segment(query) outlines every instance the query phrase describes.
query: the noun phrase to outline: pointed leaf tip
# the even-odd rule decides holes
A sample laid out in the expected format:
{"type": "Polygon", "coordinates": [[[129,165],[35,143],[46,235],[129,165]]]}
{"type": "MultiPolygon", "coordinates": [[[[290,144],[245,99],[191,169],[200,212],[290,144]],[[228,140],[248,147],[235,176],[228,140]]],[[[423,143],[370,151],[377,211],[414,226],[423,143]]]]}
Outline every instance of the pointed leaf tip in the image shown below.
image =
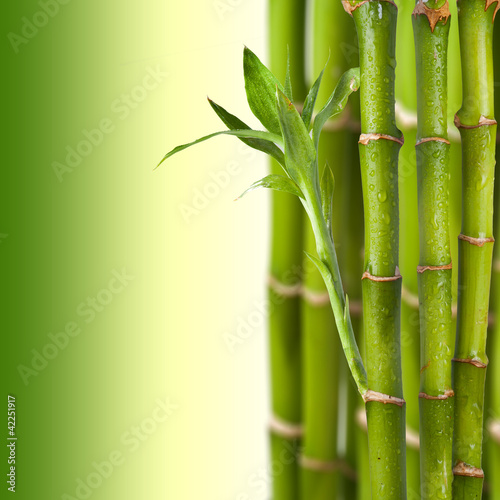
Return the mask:
{"type": "Polygon", "coordinates": [[[275,91],[276,85],[280,90],[284,90],[280,82],[250,49],[245,49],[244,54],[244,71],[245,87],[249,106],[253,113],[267,130],[277,135],[281,134],[276,107],[275,91]]]}
{"type": "Polygon", "coordinates": [[[282,175],[272,174],[254,183],[245,191],[240,195],[238,199],[242,198],[243,196],[252,191],[261,188],[267,188],[272,189],[278,191],[285,192],[296,196],[300,198],[304,198],[304,197],[299,187],[290,179],[282,175]]]}

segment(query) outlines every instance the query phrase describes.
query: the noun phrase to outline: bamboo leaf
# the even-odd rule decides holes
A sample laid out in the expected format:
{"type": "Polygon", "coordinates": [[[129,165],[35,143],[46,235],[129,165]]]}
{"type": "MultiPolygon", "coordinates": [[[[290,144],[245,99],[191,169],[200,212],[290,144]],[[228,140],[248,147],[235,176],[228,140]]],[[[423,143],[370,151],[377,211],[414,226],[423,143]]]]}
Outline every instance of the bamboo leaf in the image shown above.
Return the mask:
{"type": "Polygon", "coordinates": [[[220,135],[228,135],[247,138],[255,138],[277,143],[282,144],[282,137],[267,132],[251,130],[228,130],[226,131],[222,131],[210,134],[190,143],[178,146],[165,155],[165,156],[157,166],[156,168],[173,155],[194,145],[220,135]]]}
{"type": "Polygon", "coordinates": [[[333,173],[328,163],[327,163],[324,168],[320,184],[320,188],[322,207],[323,215],[330,235],[332,235],[332,220],[333,204],[334,184],[335,182],[333,173]]]}
{"type": "Polygon", "coordinates": [[[246,194],[254,190],[261,188],[269,188],[274,190],[288,193],[296,196],[303,199],[304,197],[299,187],[290,179],[282,175],[278,175],[272,174],[256,182],[249,187],[246,191],[242,193],[239,198],[241,198],[246,194]]]}
{"type": "Polygon", "coordinates": [[[341,112],[344,108],[347,102],[348,98],[353,92],[357,91],[360,85],[360,72],[359,68],[353,68],[344,73],[340,79],[334,91],[326,104],[316,117],[313,126],[313,136],[314,146],[317,150],[319,142],[319,138],[323,127],[327,120],[341,112]]]}
{"type": "Polygon", "coordinates": [[[305,125],[308,130],[310,129],[311,121],[313,115],[314,109],[318,94],[323,75],[326,68],[326,64],[325,67],[320,74],[312,86],[305,100],[302,115],[302,119],[305,125]]]}
{"type": "MultiPolygon", "coordinates": [[[[283,152],[271,141],[253,138],[247,138],[239,137],[242,142],[255,149],[270,155],[285,168],[285,164],[283,152]]],[[[227,111],[224,108],[208,98],[209,103],[215,112],[227,127],[231,130],[253,130],[238,118],[227,111]]]]}
{"type": "Polygon", "coordinates": [[[318,175],[316,161],[316,152],[311,139],[301,117],[294,106],[284,93],[278,89],[277,91],[278,109],[279,120],[284,141],[284,147],[286,170],[289,175],[302,189],[316,185],[318,175]]]}
{"type": "Polygon", "coordinates": [[[287,65],[284,90],[285,95],[289,98],[289,100],[293,102],[293,93],[291,80],[290,73],[290,57],[289,48],[287,45],[287,65]]]}
{"type": "Polygon", "coordinates": [[[279,81],[251,50],[245,47],[244,52],[244,74],[246,94],[250,109],[266,129],[275,134],[279,135],[281,133],[276,105],[276,86],[283,92],[284,88],[279,81]]]}

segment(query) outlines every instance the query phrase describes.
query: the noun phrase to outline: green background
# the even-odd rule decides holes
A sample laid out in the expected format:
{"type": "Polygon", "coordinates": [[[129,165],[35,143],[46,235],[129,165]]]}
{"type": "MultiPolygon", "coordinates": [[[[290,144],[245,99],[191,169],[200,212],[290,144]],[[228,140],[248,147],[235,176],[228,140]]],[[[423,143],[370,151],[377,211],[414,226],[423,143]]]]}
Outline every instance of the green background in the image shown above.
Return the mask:
{"type": "MultiPolygon", "coordinates": [[[[204,100],[207,94],[254,125],[245,104],[241,64],[243,43],[265,56],[265,2],[76,1],[26,1],[5,6],[1,17],[3,109],[2,118],[3,156],[0,185],[0,266],[2,325],[2,395],[5,411],[2,425],[2,470],[7,473],[7,394],[16,396],[17,475],[16,496],[21,499],[175,499],[236,500],[265,498],[269,485],[266,432],[267,402],[264,322],[268,194],[261,193],[234,204],[233,199],[266,171],[266,160],[231,138],[221,138],[188,151],[153,173],[154,166],[171,147],[222,127],[204,100]],[[54,338],[69,324],[77,324],[78,336],[58,335],[61,347],[54,347],[54,338]],[[124,288],[113,280],[113,272],[128,276],[124,288]],[[68,148],[82,153],[68,166],[68,148]],[[168,419],[159,402],[171,402],[168,419]],[[79,480],[91,483],[91,489],[78,488],[79,480]],[[101,465],[120,456],[120,465],[101,465]],[[105,121],[107,133],[94,132],[105,121]],[[96,144],[85,143],[87,130],[96,144]],[[97,477],[94,462],[102,466],[97,477]]],[[[11,495],[3,482],[0,497],[11,495]]]]}

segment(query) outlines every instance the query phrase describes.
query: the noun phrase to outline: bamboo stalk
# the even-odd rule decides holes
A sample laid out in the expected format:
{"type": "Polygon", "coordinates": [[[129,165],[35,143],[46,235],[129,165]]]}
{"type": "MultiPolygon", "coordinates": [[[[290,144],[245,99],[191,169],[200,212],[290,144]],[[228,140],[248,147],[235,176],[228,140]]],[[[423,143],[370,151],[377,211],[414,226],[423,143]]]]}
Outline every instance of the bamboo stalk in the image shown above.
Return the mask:
{"type": "Polygon", "coordinates": [[[351,2],[344,2],[344,7],[354,18],[357,30],[360,50],[361,90],[361,124],[360,151],[365,217],[365,270],[363,282],[364,329],[368,383],[371,390],[396,398],[397,404],[386,404],[389,400],[385,395],[382,401],[365,399],[367,416],[370,467],[373,498],[406,499],[405,436],[405,412],[402,390],[400,331],[401,279],[398,268],[399,229],[398,200],[398,155],[401,144],[401,135],[395,124],[394,82],[395,78],[395,47],[397,8],[392,2],[378,1],[360,2],[355,0],[351,2]]]}
{"type": "MultiPolygon", "coordinates": [[[[305,257],[304,267],[307,271],[304,275],[304,290],[302,308],[302,330],[304,349],[304,435],[302,455],[301,490],[303,500],[330,500],[337,497],[341,468],[338,453],[339,371],[341,348],[326,286],[318,269],[305,257]]],[[[346,23],[340,23],[342,8],[340,4],[329,0],[315,0],[312,15],[312,63],[314,75],[320,74],[329,58],[318,95],[318,102],[324,105],[340,76],[347,68],[341,52],[337,50],[330,53],[330,49],[335,49],[343,41],[346,23]]],[[[327,129],[323,133],[320,141],[318,164],[321,176],[326,163],[330,163],[337,184],[344,185],[346,131],[327,129]]],[[[340,241],[342,203],[340,195],[333,198],[332,227],[335,241],[340,241]]],[[[310,223],[306,219],[304,227],[304,249],[314,255],[316,248],[315,237],[310,223]]]]}
{"type": "MultiPolygon", "coordinates": [[[[303,256],[302,229],[303,214],[301,204],[297,198],[273,190],[272,199],[272,221],[270,273],[274,281],[284,284],[286,288],[273,286],[269,286],[269,299],[275,306],[269,320],[272,412],[276,419],[292,424],[292,428],[300,425],[302,421],[302,363],[300,317],[300,296],[295,292],[300,288],[302,260],[303,256]]],[[[270,0],[269,7],[270,32],[270,63],[273,73],[284,81],[287,62],[287,45],[293,64],[290,69],[296,96],[303,101],[306,94],[304,59],[305,18],[305,0],[270,0]]],[[[295,500],[299,498],[299,477],[297,460],[282,460],[283,456],[289,456],[290,449],[297,452],[299,442],[298,433],[278,432],[276,425],[271,432],[271,461],[282,465],[279,474],[274,475],[272,488],[274,500],[295,500]]],[[[271,160],[271,173],[281,173],[281,167],[276,161],[271,160]]]]}
{"type": "Polygon", "coordinates": [[[447,130],[447,53],[450,22],[450,14],[447,0],[440,0],[436,3],[418,0],[413,15],[417,73],[418,128],[416,145],[419,194],[420,261],[418,271],[420,306],[421,361],[420,416],[421,497],[425,499],[437,498],[452,499],[452,458],[454,395],[452,388],[451,369],[454,346],[454,333],[452,327],[452,293],[451,289],[452,267],[450,250],[448,205],[449,185],[449,144],[447,130]]]}
{"type": "Polygon", "coordinates": [[[484,476],[482,465],[483,411],[486,367],[488,363],[486,355],[486,342],[493,241],[493,194],[496,136],[496,122],[494,118],[492,39],[494,14],[496,6],[482,0],[460,0],[458,16],[462,65],[463,104],[455,119],[462,138],[462,166],[463,186],[462,233],[459,237],[459,285],[457,339],[454,362],[454,387],[456,395],[455,428],[453,451],[454,469],[453,494],[456,499],[481,499],[484,476]]]}

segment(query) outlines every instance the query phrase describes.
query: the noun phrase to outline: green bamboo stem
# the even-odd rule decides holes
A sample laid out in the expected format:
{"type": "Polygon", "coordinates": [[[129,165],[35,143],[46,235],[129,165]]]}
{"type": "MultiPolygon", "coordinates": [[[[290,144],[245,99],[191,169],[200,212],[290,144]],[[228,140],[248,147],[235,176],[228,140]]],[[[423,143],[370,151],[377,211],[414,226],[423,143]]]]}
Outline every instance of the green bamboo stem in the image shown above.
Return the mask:
{"type": "Polygon", "coordinates": [[[459,243],[459,285],[457,337],[454,364],[454,388],[456,396],[455,427],[453,450],[454,469],[453,494],[455,499],[481,499],[483,485],[482,454],[484,392],[487,361],[486,346],[491,269],[493,246],[493,198],[496,134],[496,123],[494,119],[492,36],[495,5],[489,6],[482,0],[460,0],[458,14],[462,68],[463,103],[456,120],[462,139],[462,169],[463,185],[462,232],[459,243]]]}
{"type": "Polygon", "coordinates": [[[420,262],[418,269],[420,308],[421,362],[420,391],[420,430],[421,497],[425,499],[439,498],[452,499],[452,453],[454,404],[451,369],[454,346],[454,337],[452,317],[452,276],[449,231],[448,201],[449,189],[449,150],[447,114],[447,56],[450,16],[447,0],[440,0],[436,3],[417,0],[413,18],[417,74],[418,127],[416,144],[419,199],[420,262]]]}
{"type": "Polygon", "coordinates": [[[355,1],[343,4],[353,15],[357,30],[360,52],[361,85],[360,89],[361,122],[360,154],[365,216],[365,271],[363,282],[364,329],[368,383],[371,390],[385,395],[382,402],[368,400],[366,405],[372,492],[373,498],[406,499],[405,412],[402,389],[400,330],[401,279],[398,271],[399,225],[398,202],[398,157],[401,135],[395,124],[395,102],[394,97],[397,8],[392,2],[374,0],[366,3],[355,1]],[[390,400],[385,396],[390,396],[400,404],[383,404],[390,400]]]}
{"type": "MultiPolygon", "coordinates": [[[[486,459],[486,470],[489,486],[490,500],[500,500],[500,475],[496,472],[500,463],[500,246],[496,246],[494,254],[493,281],[494,293],[492,297],[492,306],[494,322],[489,339],[489,355],[493,361],[488,373],[487,384],[489,384],[489,413],[486,417],[486,425],[488,432],[488,453],[486,459]]],[[[497,27],[494,31],[494,60],[495,82],[500,82],[500,53],[498,49],[500,45],[500,32],[497,27]]],[[[495,226],[497,233],[500,227],[500,193],[498,189],[500,178],[497,174],[495,193],[496,200],[495,205],[496,209],[495,214],[496,219],[495,226]]],[[[497,117],[500,110],[500,99],[495,99],[495,112],[497,117]]],[[[498,166],[500,159],[500,149],[497,147],[496,156],[498,166]]]]}
{"type": "MultiPolygon", "coordinates": [[[[300,289],[303,252],[302,233],[303,210],[298,199],[283,193],[272,191],[272,221],[270,273],[272,277],[271,283],[278,283],[286,286],[269,286],[269,301],[275,305],[269,319],[272,410],[274,417],[285,424],[291,424],[290,432],[271,431],[271,462],[281,464],[280,473],[274,476],[272,488],[274,500],[297,500],[299,496],[298,460],[289,461],[290,450],[297,451],[299,432],[293,431],[302,423],[302,363],[300,317],[300,301],[299,294],[294,292],[300,289]]],[[[269,6],[270,24],[270,62],[273,73],[284,81],[287,61],[287,45],[290,52],[291,68],[295,94],[300,99],[304,99],[306,94],[303,42],[305,29],[305,0],[270,0],[269,6]]],[[[271,164],[272,173],[281,173],[281,167],[273,160],[271,164]]]]}

